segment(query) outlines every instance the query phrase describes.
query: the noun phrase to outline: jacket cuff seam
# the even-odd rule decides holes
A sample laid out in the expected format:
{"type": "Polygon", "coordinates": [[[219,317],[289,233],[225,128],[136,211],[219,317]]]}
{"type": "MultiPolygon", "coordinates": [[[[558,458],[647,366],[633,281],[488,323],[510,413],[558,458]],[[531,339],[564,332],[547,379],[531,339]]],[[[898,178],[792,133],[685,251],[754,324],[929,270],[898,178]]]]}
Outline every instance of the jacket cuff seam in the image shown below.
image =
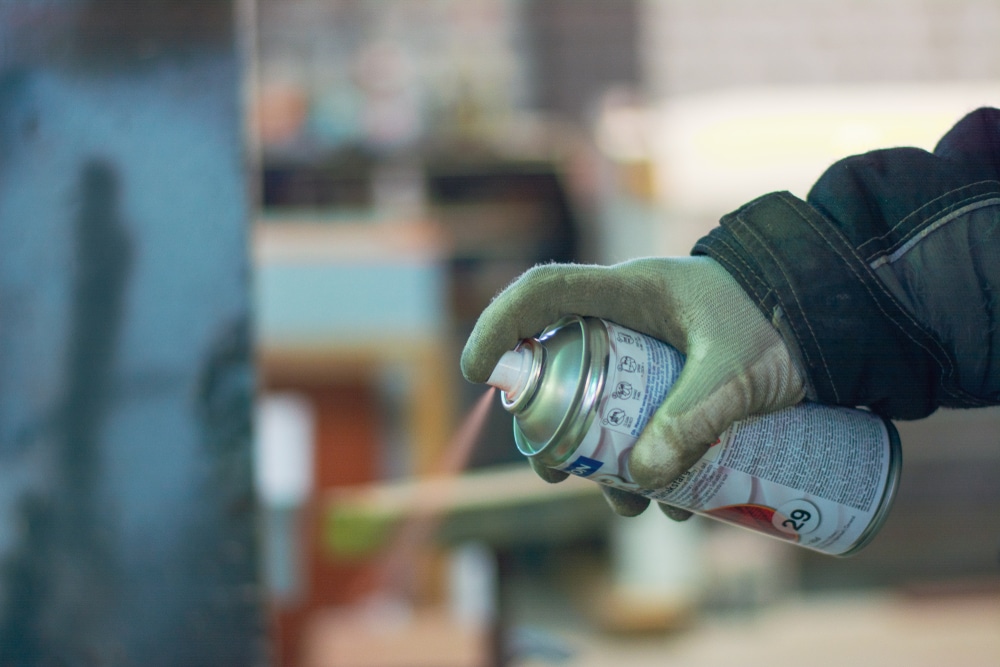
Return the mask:
{"type": "MultiPolygon", "coordinates": [[[[734,220],[742,231],[753,239],[769,256],[772,264],[781,274],[787,294],[794,300],[794,304],[787,303],[787,298],[782,298],[782,291],[774,289],[770,290],[778,307],[786,314],[793,305],[799,318],[784,317],[788,327],[794,335],[799,351],[807,367],[821,368],[835,401],[839,403],[841,398],[831,371],[818,337],[799,295],[785,268],[772,248],[753,226],[743,216],[753,210],[759,200],[741,211],[734,216],[734,220]],[[800,319],[805,328],[811,345],[804,345],[803,333],[795,319],[800,319]],[[811,360],[810,347],[815,352],[816,364],[811,360]]],[[[784,193],[776,193],[783,203],[790,203],[784,193]]],[[[800,218],[806,218],[792,205],[793,212],[800,218]]],[[[829,243],[824,237],[823,242],[830,247],[829,243]]]]}
{"type": "Polygon", "coordinates": [[[913,343],[924,350],[937,364],[942,373],[943,385],[951,384],[954,376],[954,367],[949,356],[933,338],[927,344],[912,334],[911,327],[922,330],[921,326],[906,310],[898,305],[895,299],[877,277],[873,274],[861,256],[845,240],[843,245],[851,249],[851,256],[846,255],[837,244],[832,243],[825,231],[837,231],[821,229],[808,215],[801,214],[797,202],[791,200],[782,193],[781,197],[812,230],[830,250],[834,252],[854,275],[857,283],[871,295],[871,300],[882,316],[913,343]],[[884,298],[897,306],[895,310],[907,321],[901,323],[898,318],[887,311],[881,299],[876,296],[873,288],[884,298]]]}

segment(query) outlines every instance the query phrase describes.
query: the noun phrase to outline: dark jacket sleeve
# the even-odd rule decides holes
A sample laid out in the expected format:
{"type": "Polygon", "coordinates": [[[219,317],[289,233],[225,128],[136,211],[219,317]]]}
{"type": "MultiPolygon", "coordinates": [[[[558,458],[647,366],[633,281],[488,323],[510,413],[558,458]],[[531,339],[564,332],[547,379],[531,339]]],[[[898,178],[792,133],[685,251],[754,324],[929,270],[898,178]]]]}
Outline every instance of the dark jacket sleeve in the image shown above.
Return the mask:
{"type": "Polygon", "coordinates": [[[911,148],[888,149],[848,158],[833,165],[814,186],[805,201],[784,192],[764,195],[723,218],[721,224],[695,246],[693,253],[711,256],[728,269],[778,328],[809,379],[811,398],[825,403],[869,407],[885,416],[901,419],[923,418],[939,407],[975,407],[1000,403],[1000,110],[980,109],[963,118],[939,143],[933,153],[911,148]]]}

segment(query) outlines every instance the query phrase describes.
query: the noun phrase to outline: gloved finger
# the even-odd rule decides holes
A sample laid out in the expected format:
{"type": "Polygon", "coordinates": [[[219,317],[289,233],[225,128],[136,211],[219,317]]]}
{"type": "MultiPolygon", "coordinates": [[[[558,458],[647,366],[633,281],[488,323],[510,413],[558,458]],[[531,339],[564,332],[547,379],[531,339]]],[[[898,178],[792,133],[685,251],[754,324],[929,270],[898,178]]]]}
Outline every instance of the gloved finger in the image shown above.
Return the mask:
{"type": "Polygon", "coordinates": [[[662,513],[672,520],[679,522],[686,521],[692,517],[693,513],[687,510],[663,503],[657,503],[662,513]]]}
{"type": "MultiPolygon", "coordinates": [[[[607,503],[616,514],[628,517],[636,516],[644,511],[648,507],[650,500],[644,497],[614,488],[601,485],[600,487],[607,503]]],[[[539,463],[534,459],[529,458],[529,464],[535,473],[546,482],[553,483],[561,482],[570,475],[566,472],[549,468],[539,463]]]]}
{"type": "Polygon", "coordinates": [[[683,350],[685,342],[684,326],[666,313],[680,313],[684,310],[677,301],[678,286],[696,280],[692,277],[715,265],[713,261],[703,257],[642,258],[610,266],[569,264],[548,264],[536,266],[523,274],[496,297],[480,316],[463,350],[461,364],[463,373],[468,380],[481,383],[487,380],[501,355],[525,338],[533,336],[562,317],[571,314],[604,318],[661,339],[683,350]]]}
{"type": "Polygon", "coordinates": [[[633,517],[642,513],[648,506],[650,502],[648,498],[616,488],[602,485],[601,489],[606,501],[614,512],[620,516],[633,517]]]}
{"type": "Polygon", "coordinates": [[[533,458],[529,458],[528,461],[532,469],[540,478],[549,483],[557,483],[566,479],[569,475],[568,473],[545,466],[537,461],[533,458]]]}
{"type": "Polygon", "coordinates": [[[657,322],[662,330],[664,318],[658,314],[660,309],[648,307],[652,300],[662,304],[668,300],[661,281],[662,262],[656,260],[644,262],[634,261],[612,266],[565,264],[539,265],[526,272],[496,297],[480,316],[463,350],[461,361],[462,372],[470,382],[486,382],[503,353],[515,347],[522,339],[534,336],[566,315],[593,316],[615,321],[652,335],[660,335],[669,340],[673,337],[654,326],[657,322]]]}
{"type": "Polygon", "coordinates": [[[601,272],[595,267],[560,264],[538,265],[523,274],[497,296],[481,314],[462,352],[461,367],[464,377],[473,382],[481,383],[487,380],[503,353],[515,347],[520,340],[534,336],[564,315],[575,312],[573,304],[567,302],[571,283],[601,272]]]}

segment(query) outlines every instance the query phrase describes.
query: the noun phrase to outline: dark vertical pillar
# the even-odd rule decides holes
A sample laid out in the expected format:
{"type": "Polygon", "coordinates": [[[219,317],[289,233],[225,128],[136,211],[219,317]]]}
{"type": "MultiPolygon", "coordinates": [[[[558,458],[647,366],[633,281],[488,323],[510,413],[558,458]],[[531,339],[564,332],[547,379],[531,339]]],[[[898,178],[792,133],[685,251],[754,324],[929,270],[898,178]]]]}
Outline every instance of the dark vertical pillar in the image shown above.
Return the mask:
{"type": "Polygon", "coordinates": [[[257,562],[250,451],[250,419],[254,385],[249,338],[247,237],[250,214],[240,92],[242,67],[233,0],[0,0],[0,665],[264,665],[266,651],[257,562]]]}

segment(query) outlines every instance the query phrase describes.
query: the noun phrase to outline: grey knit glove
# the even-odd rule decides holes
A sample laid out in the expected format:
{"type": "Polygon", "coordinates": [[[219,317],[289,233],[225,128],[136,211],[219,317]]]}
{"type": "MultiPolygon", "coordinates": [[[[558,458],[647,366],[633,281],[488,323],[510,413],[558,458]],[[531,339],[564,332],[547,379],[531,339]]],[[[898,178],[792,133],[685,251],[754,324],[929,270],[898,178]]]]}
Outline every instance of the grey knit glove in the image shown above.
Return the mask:
{"type": "MultiPolygon", "coordinates": [[[[758,413],[769,412],[798,403],[805,395],[804,383],[782,338],[729,273],[709,257],[643,258],[612,266],[550,264],[533,267],[498,295],[481,315],[462,352],[462,372],[470,382],[485,383],[503,353],[567,314],[600,317],[668,342],[688,357],[681,375],[640,436],[630,456],[629,467],[635,482],[646,488],[663,488],[696,462],[733,422],[758,413]]],[[[607,487],[604,494],[616,513],[633,516],[647,508],[648,499],[607,487]]],[[[561,481],[565,473],[533,465],[546,481],[561,481]]],[[[690,513],[664,506],[667,515],[680,520],[690,513]]]]}

